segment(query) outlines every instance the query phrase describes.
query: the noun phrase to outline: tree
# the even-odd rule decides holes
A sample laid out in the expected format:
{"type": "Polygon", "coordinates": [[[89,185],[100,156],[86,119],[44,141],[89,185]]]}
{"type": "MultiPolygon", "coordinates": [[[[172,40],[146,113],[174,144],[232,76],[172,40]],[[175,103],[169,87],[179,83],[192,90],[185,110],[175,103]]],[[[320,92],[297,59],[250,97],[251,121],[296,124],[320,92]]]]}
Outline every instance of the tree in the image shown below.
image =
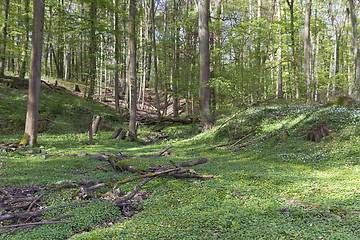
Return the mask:
{"type": "Polygon", "coordinates": [[[90,31],[90,49],[89,47],[90,53],[90,86],[88,96],[89,101],[90,99],[90,111],[89,132],[89,143],[93,145],[93,134],[94,134],[92,130],[93,115],[93,99],[95,82],[96,74],[96,53],[97,51],[96,34],[97,10],[96,1],[92,1],[90,7],[90,26],[91,24],[90,31]]]}
{"type": "Polygon", "coordinates": [[[136,0],[129,0],[129,7],[128,11],[129,17],[128,29],[129,33],[128,45],[129,51],[129,76],[130,98],[130,108],[129,131],[129,136],[131,140],[136,140],[136,131],[137,97],[137,83],[136,52],[136,27],[135,29],[136,21],[136,0]]]}
{"type": "MultiPolygon", "coordinates": [[[[282,69],[282,38],[281,34],[282,32],[282,28],[280,24],[278,29],[279,35],[279,39],[278,58],[278,78],[276,92],[277,98],[282,99],[283,97],[283,88],[282,69]]],[[[278,16],[278,21],[281,21],[281,0],[277,0],[278,16]]]]}
{"type": "Polygon", "coordinates": [[[210,114],[210,88],[209,84],[210,74],[210,63],[209,40],[209,0],[199,0],[199,53],[199,67],[200,71],[199,76],[199,100],[201,119],[201,126],[203,131],[209,130],[212,126],[210,114]]]}
{"type": "Polygon", "coordinates": [[[29,92],[26,121],[25,132],[20,144],[24,145],[37,146],[38,117],[39,117],[40,90],[41,84],[41,67],[42,49],[43,37],[44,15],[44,0],[34,0],[33,6],[34,6],[33,30],[32,37],[32,43],[31,60],[30,67],[29,88],[29,92]]]}
{"type": "Polygon", "coordinates": [[[353,45],[354,49],[354,53],[355,61],[354,66],[355,64],[354,71],[354,78],[353,82],[354,90],[356,97],[357,98],[358,98],[359,84],[360,78],[359,80],[360,72],[360,56],[358,43],[357,32],[357,24],[353,0],[349,0],[350,9],[350,13],[352,28],[353,45]]]}
{"type": "Polygon", "coordinates": [[[119,9],[118,7],[119,5],[118,0],[114,0],[115,9],[114,20],[114,25],[115,45],[115,67],[114,86],[115,102],[115,106],[116,110],[119,110],[119,82],[120,56],[120,47],[119,34],[120,30],[119,23],[119,12],[118,14],[119,9]]]}
{"type": "Polygon", "coordinates": [[[23,45],[22,60],[21,66],[19,70],[19,78],[25,78],[26,71],[28,62],[28,48],[30,36],[29,31],[30,33],[30,20],[29,13],[30,15],[29,4],[29,0],[25,0],[24,28],[25,28],[25,40],[23,45]]]}
{"type": "Polygon", "coordinates": [[[5,67],[5,56],[6,50],[7,26],[8,15],[9,5],[9,0],[5,0],[4,9],[4,21],[2,29],[2,41],[0,53],[0,75],[4,75],[5,67]]]}
{"type": "Polygon", "coordinates": [[[311,74],[310,70],[311,62],[311,50],[310,31],[310,27],[311,7],[311,0],[307,0],[306,3],[305,25],[304,38],[304,70],[305,74],[306,92],[306,96],[307,102],[310,102],[312,98],[311,87],[311,74]]]}
{"type": "Polygon", "coordinates": [[[156,104],[157,114],[160,119],[161,115],[160,108],[160,103],[158,89],[158,82],[159,84],[158,75],[158,70],[157,53],[156,42],[155,19],[155,0],[151,0],[151,4],[150,8],[151,8],[150,12],[151,16],[151,22],[152,42],[153,53],[154,63],[154,84],[155,98],[156,104]]]}

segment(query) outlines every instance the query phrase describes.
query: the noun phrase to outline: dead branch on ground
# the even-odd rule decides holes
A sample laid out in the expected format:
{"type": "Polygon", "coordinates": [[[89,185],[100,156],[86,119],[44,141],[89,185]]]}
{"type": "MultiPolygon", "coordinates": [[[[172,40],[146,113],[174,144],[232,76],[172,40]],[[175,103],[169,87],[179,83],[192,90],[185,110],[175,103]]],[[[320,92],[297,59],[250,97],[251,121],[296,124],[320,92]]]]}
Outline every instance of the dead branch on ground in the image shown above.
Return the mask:
{"type": "Polygon", "coordinates": [[[262,137],[255,139],[252,140],[242,144],[238,145],[237,148],[233,149],[228,150],[232,152],[233,152],[241,150],[241,148],[251,145],[261,142],[270,138],[276,135],[278,133],[272,132],[274,133],[270,133],[262,137]]]}

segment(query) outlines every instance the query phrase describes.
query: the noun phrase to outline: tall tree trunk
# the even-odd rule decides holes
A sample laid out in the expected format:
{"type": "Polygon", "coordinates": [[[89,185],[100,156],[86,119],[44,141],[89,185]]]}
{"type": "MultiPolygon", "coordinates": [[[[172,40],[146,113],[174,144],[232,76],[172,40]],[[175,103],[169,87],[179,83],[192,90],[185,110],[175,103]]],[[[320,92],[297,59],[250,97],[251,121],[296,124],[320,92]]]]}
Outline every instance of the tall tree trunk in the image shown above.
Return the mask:
{"type": "Polygon", "coordinates": [[[7,35],[7,24],[8,18],[9,0],[5,0],[4,9],[4,15],[2,31],[2,41],[0,53],[0,75],[4,75],[5,68],[6,62],[6,51],[7,39],[6,41],[7,35]]]}
{"type": "Polygon", "coordinates": [[[359,88],[359,84],[360,78],[359,80],[360,72],[360,57],[358,41],[357,28],[357,24],[355,11],[354,4],[353,0],[349,0],[350,10],[351,21],[352,27],[352,31],[353,43],[354,51],[355,63],[354,76],[353,83],[354,91],[353,91],[356,98],[357,99],[359,98],[359,94],[358,91],[360,90],[359,88]]]}
{"type": "Polygon", "coordinates": [[[335,38],[334,57],[333,67],[333,71],[332,96],[333,100],[335,99],[336,91],[336,82],[338,77],[339,67],[340,46],[340,42],[342,34],[344,30],[347,17],[347,14],[344,13],[344,17],[342,21],[342,22],[337,21],[332,9],[333,9],[332,1],[330,0],[329,1],[328,11],[330,16],[334,31],[335,38]]]}
{"type": "MultiPolygon", "coordinates": [[[[222,61],[221,63],[222,57],[221,45],[222,25],[222,18],[221,20],[222,14],[222,0],[217,1],[216,12],[216,17],[217,19],[215,23],[216,24],[215,37],[215,49],[216,47],[215,55],[216,53],[215,60],[215,64],[214,68],[216,77],[220,75],[222,67],[222,61]]],[[[215,84],[213,93],[214,92],[212,100],[213,100],[212,104],[214,110],[218,110],[220,107],[220,102],[219,89],[220,87],[218,81],[216,81],[216,86],[215,84]]]]}
{"type": "Polygon", "coordinates": [[[172,2],[173,11],[172,14],[173,15],[171,31],[172,39],[172,62],[171,67],[172,65],[171,72],[171,80],[173,96],[173,114],[175,118],[179,117],[178,100],[178,89],[177,60],[177,43],[178,45],[177,38],[177,31],[175,26],[176,24],[176,20],[177,10],[176,1],[174,0],[172,2]]]}
{"type": "Polygon", "coordinates": [[[94,115],[93,110],[93,98],[95,85],[96,71],[96,53],[97,49],[96,36],[96,32],[97,12],[97,8],[96,3],[97,2],[93,1],[90,6],[90,50],[90,70],[89,74],[90,80],[90,85],[88,95],[88,99],[90,100],[89,133],[89,142],[92,146],[93,142],[93,133],[92,129],[93,115],[94,115]]]}
{"type": "Polygon", "coordinates": [[[154,83],[155,97],[157,114],[159,118],[161,117],[160,106],[160,102],[158,90],[158,82],[159,84],[158,72],[157,53],[155,29],[155,0],[151,0],[151,4],[150,8],[151,8],[150,12],[151,16],[151,22],[152,42],[153,53],[154,63],[154,83]]]}
{"type": "MultiPolygon", "coordinates": [[[[277,53],[278,51],[278,77],[277,86],[277,90],[276,95],[277,93],[277,98],[282,99],[283,97],[283,88],[282,69],[282,28],[280,24],[278,29],[279,37],[279,47],[277,53]]],[[[281,19],[281,0],[277,0],[278,20],[279,22],[281,19]]]]}
{"type": "Polygon", "coordinates": [[[199,95],[200,105],[201,123],[202,131],[205,131],[211,128],[212,126],[210,114],[210,88],[209,84],[210,72],[210,63],[209,40],[209,0],[199,0],[199,53],[199,67],[200,71],[199,80],[199,95]]]}
{"type": "Polygon", "coordinates": [[[29,89],[29,93],[27,111],[26,121],[25,132],[20,144],[24,145],[37,146],[38,119],[39,117],[40,92],[41,82],[41,65],[42,51],[43,37],[44,15],[44,0],[34,0],[34,12],[33,25],[32,42],[31,61],[30,66],[29,89]]]}
{"type": "Polygon", "coordinates": [[[30,37],[30,22],[29,11],[30,13],[29,6],[29,0],[25,0],[25,19],[24,23],[25,27],[25,39],[23,47],[22,60],[22,62],[19,71],[19,78],[25,78],[26,71],[27,67],[28,57],[28,47],[30,40],[29,41],[30,37]]]}
{"type": "Polygon", "coordinates": [[[115,8],[114,24],[115,26],[115,70],[114,81],[114,88],[115,106],[116,110],[119,110],[119,77],[120,65],[119,67],[120,59],[120,46],[119,35],[120,31],[119,24],[119,19],[118,21],[119,15],[118,13],[119,9],[119,0],[114,0],[115,8]]]}
{"type": "Polygon", "coordinates": [[[307,0],[306,3],[305,21],[304,38],[304,70],[305,74],[306,94],[306,98],[308,103],[311,102],[312,98],[311,85],[311,73],[310,69],[311,65],[311,46],[310,31],[310,27],[311,7],[311,0],[307,0]]]}
{"type": "Polygon", "coordinates": [[[130,108],[129,131],[129,136],[131,140],[136,140],[136,130],[137,96],[137,83],[136,52],[136,33],[135,28],[136,22],[136,0],[129,0],[129,8],[128,12],[129,16],[128,30],[130,35],[128,40],[129,54],[129,70],[130,104],[130,108]]]}
{"type": "MultiPolygon", "coordinates": [[[[163,29],[165,42],[167,42],[168,39],[167,38],[167,21],[168,17],[167,8],[167,0],[164,0],[164,10],[163,29]]],[[[167,44],[168,43],[165,43],[163,49],[163,59],[164,79],[167,79],[167,56],[166,52],[167,44]]],[[[167,115],[168,101],[168,84],[166,80],[164,84],[165,85],[164,102],[164,104],[163,115],[167,115]]]]}
{"type": "Polygon", "coordinates": [[[291,98],[295,98],[297,96],[296,92],[297,92],[295,73],[296,73],[296,66],[295,47],[295,28],[294,24],[295,20],[294,13],[294,0],[287,0],[288,5],[290,9],[290,22],[291,42],[291,50],[292,55],[291,63],[292,67],[291,70],[289,68],[289,73],[290,71],[293,73],[289,77],[292,81],[292,87],[290,82],[289,84],[289,88],[290,96],[291,98]]]}

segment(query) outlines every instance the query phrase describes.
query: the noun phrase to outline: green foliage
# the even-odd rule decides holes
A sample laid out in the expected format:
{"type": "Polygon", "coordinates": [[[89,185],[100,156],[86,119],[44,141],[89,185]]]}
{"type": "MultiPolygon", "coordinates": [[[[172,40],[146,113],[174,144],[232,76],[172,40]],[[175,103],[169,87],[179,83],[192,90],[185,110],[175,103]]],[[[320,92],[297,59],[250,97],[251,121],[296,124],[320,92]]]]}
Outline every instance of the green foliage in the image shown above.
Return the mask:
{"type": "MultiPolygon", "coordinates": [[[[111,152],[137,156],[155,154],[168,145],[173,145],[170,156],[158,158],[127,158],[124,163],[145,169],[151,165],[168,165],[170,160],[176,163],[195,160],[206,156],[208,163],[193,167],[198,173],[215,175],[217,179],[188,179],[156,178],[142,188],[152,194],[139,213],[126,221],[119,218],[122,210],[105,201],[97,201],[82,205],[46,212],[44,221],[63,215],[74,214],[69,223],[40,226],[27,231],[19,231],[5,239],[131,239],[282,239],[357,239],[360,235],[359,215],[351,211],[360,209],[358,171],[360,164],[360,110],[341,107],[318,108],[305,106],[272,106],[251,108],[241,113],[218,130],[217,126],[229,117],[225,115],[218,118],[217,125],[210,131],[196,135],[197,125],[182,125],[139,127],[139,140],[132,142],[109,139],[113,132],[100,131],[95,137],[94,145],[83,145],[87,140],[87,133],[78,131],[83,126],[73,125],[87,117],[87,102],[63,93],[53,93],[53,98],[43,93],[46,100],[42,114],[54,113],[55,106],[61,103],[62,110],[56,113],[56,118],[47,132],[39,135],[41,154],[33,154],[23,151],[10,152],[0,151],[0,185],[5,187],[55,183],[62,184],[85,179],[97,182],[117,182],[134,175],[128,172],[103,172],[96,170],[97,166],[109,167],[106,162],[100,162],[90,156],[76,157],[62,154],[111,152]],[[277,136],[260,143],[246,147],[237,152],[229,152],[226,148],[208,149],[213,145],[225,143],[237,135],[241,135],[256,128],[256,134],[244,141],[249,141],[271,132],[288,131],[289,135],[282,143],[277,136]],[[335,134],[326,137],[319,143],[304,141],[307,131],[323,120],[335,134]],[[172,138],[150,145],[142,145],[141,137],[161,127],[172,138]],[[289,204],[290,199],[302,204],[289,204]],[[41,155],[46,154],[51,156],[46,158],[41,155]]],[[[74,200],[75,189],[69,188],[50,193],[43,200],[43,207],[63,206],[74,200]]],[[[117,115],[107,108],[97,106],[95,111],[106,116],[105,120],[119,128],[117,115]]],[[[6,103],[26,101],[14,96],[8,96],[4,87],[0,86],[1,100],[6,103]]],[[[1,109],[1,118],[5,112],[17,117],[24,108],[15,107],[11,113],[6,107],[1,109]]],[[[8,131],[0,140],[8,142],[17,140],[19,136],[8,131]]],[[[129,183],[121,186],[123,192],[131,191],[136,183],[129,183]]],[[[111,186],[98,191],[103,194],[110,190],[111,186]]]]}

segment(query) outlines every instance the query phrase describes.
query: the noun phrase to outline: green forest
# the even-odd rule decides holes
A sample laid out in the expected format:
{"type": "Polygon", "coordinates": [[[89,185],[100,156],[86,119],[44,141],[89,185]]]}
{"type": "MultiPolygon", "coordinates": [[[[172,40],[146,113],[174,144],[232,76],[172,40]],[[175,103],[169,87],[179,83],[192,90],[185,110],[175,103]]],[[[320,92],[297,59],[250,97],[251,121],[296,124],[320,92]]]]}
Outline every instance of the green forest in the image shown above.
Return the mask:
{"type": "Polygon", "coordinates": [[[68,0],[1,0],[0,8],[0,239],[276,239],[360,239],[360,103],[360,58],[358,42],[360,2],[351,0],[68,0]]]}

